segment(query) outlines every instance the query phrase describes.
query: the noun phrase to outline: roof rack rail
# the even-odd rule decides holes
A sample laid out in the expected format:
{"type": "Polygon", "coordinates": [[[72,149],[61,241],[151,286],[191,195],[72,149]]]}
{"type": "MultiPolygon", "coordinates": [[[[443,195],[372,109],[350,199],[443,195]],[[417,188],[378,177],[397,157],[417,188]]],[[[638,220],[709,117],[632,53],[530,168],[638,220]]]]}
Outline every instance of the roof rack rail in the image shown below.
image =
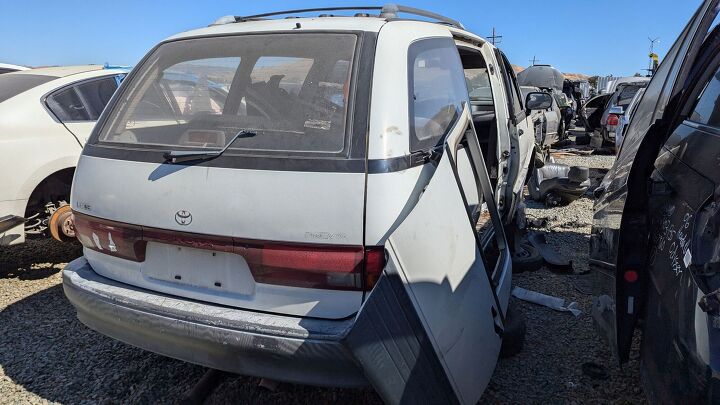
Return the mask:
{"type": "Polygon", "coordinates": [[[221,25],[231,23],[260,20],[269,17],[294,14],[313,12],[348,11],[380,11],[379,17],[391,19],[398,18],[398,13],[410,14],[431,19],[437,22],[455,27],[464,30],[464,26],[458,21],[433,12],[411,7],[393,4],[387,4],[381,7],[376,6],[338,7],[327,7],[289,10],[265,13],[246,16],[225,16],[220,18],[211,25],[221,25]]]}

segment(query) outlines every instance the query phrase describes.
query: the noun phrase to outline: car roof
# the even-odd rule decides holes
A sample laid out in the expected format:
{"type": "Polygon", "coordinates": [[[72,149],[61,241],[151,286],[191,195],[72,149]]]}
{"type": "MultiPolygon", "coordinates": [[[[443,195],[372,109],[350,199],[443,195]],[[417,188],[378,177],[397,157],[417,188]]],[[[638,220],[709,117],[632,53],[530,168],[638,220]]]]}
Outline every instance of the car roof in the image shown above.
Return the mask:
{"type": "Polygon", "coordinates": [[[59,78],[81,73],[99,70],[104,70],[104,65],[78,65],[76,66],[64,66],[42,67],[9,73],[9,74],[20,75],[24,74],[48,76],[59,78]]]}
{"type": "Polygon", "coordinates": [[[270,32],[295,30],[301,32],[306,30],[341,31],[363,31],[378,32],[387,21],[385,18],[373,17],[311,17],[305,18],[272,19],[255,21],[248,21],[215,25],[188,31],[171,36],[168,40],[172,40],[198,36],[221,35],[260,32],[270,32]],[[296,28],[298,23],[301,28],[296,28]]]}
{"type": "Polygon", "coordinates": [[[4,63],[0,63],[0,68],[5,69],[10,69],[18,71],[26,70],[30,69],[29,67],[18,65],[4,63]]]}

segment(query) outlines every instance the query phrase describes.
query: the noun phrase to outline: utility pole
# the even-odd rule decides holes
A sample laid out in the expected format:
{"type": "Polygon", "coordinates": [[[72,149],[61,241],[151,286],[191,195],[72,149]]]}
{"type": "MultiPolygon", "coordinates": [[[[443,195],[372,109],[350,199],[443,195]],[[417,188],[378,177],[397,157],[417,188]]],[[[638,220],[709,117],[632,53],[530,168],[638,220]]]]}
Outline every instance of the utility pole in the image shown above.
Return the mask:
{"type": "Polygon", "coordinates": [[[530,66],[535,66],[537,62],[540,62],[540,60],[535,57],[537,56],[533,56],[533,59],[528,61],[531,62],[532,65],[530,66]]]}
{"type": "Polygon", "coordinates": [[[493,27],[492,31],[492,35],[488,37],[491,41],[492,44],[495,45],[500,44],[502,39],[502,35],[498,35],[497,36],[495,27],[493,27]]]}

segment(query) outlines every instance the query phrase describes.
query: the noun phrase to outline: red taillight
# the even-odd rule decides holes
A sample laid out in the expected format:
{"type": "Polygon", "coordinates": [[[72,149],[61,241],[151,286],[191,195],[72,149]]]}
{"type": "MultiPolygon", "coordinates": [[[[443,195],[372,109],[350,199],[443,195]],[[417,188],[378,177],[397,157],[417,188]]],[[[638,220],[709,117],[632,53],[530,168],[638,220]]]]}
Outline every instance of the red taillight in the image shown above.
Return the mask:
{"type": "Polygon", "coordinates": [[[364,262],[365,266],[365,290],[368,291],[372,289],[381,276],[385,266],[385,254],[383,246],[376,246],[372,247],[365,248],[364,262]]]}
{"type": "Polygon", "coordinates": [[[633,283],[637,281],[639,277],[638,273],[636,271],[632,270],[626,270],[624,274],[624,279],[629,283],[633,283]]]}
{"type": "Polygon", "coordinates": [[[145,246],[146,242],[142,240],[142,228],[139,226],[128,225],[100,219],[77,213],[73,213],[74,223],[77,237],[84,247],[110,255],[138,262],[145,261],[145,246]]]}
{"type": "Polygon", "coordinates": [[[613,126],[617,126],[619,123],[619,116],[615,114],[610,114],[609,117],[608,115],[607,124],[613,126]]]}
{"type": "Polygon", "coordinates": [[[303,245],[296,245],[243,243],[236,247],[236,253],[240,254],[246,260],[255,281],[261,283],[311,288],[353,290],[361,289],[363,255],[362,248],[303,245]]]}
{"type": "Polygon", "coordinates": [[[138,262],[144,262],[147,242],[155,242],[186,247],[239,254],[245,259],[256,282],[270,284],[310,288],[365,291],[372,289],[382,273],[385,263],[384,248],[380,246],[366,248],[351,246],[319,245],[266,243],[253,240],[243,240],[227,237],[186,233],[124,224],[75,213],[74,216],[77,236],[84,247],[110,255],[138,262]]]}

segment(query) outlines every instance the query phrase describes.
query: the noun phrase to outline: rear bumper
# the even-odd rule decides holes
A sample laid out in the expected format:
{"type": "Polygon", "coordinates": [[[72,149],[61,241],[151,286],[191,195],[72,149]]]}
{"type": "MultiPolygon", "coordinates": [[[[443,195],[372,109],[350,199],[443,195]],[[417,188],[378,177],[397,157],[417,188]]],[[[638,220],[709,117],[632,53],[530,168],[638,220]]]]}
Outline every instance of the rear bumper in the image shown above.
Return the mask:
{"type": "Polygon", "coordinates": [[[76,308],[79,320],[89,327],[103,334],[140,348],[185,361],[229,372],[295,383],[323,386],[342,386],[347,387],[367,385],[367,381],[349,349],[342,342],[354,324],[354,319],[336,321],[289,317],[242,310],[160,294],[114,281],[96,274],[86,260],[82,257],[70,263],[63,271],[63,285],[66,296],[76,308]]]}

